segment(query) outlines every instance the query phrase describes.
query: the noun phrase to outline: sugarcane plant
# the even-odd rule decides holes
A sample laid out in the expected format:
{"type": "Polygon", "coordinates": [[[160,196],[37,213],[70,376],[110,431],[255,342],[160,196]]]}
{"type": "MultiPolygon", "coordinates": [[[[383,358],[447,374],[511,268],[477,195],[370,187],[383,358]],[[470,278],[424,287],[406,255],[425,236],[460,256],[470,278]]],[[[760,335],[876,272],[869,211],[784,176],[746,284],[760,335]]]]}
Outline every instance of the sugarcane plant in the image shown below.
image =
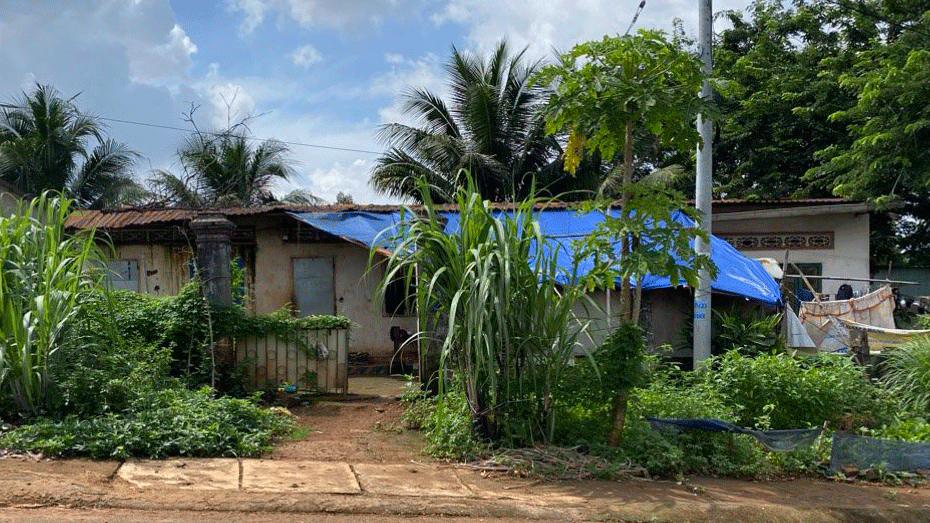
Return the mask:
{"type": "MultiPolygon", "coordinates": [[[[589,326],[587,310],[599,309],[577,282],[576,269],[560,267],[557,261],[559,246],[544,235],[536,218],[548,200],[527,199],[504,211],[482,198],[472,182],[458,189],[451,197],[456,212],[443,212],[432,203],[431,188],[422,180],[418,181],[423,207],[403,209],[393,254],[385,262],[382,292],[391,281],[404,277],[415,291],[420,326],[436,326],[432,332],[420,332],[421,350],[430,336],[438,338],[441,384],[459,386],[465,394],[477,437],[513,444],[527,444],[551,440],[556,426],[550,393],[562,375],[589,326]]],[[[563,252],[563,259],[571,259],[571,255],[563,252]]]]}
{"type": "Polygon", "coordinates": [[[80,296],[98,287],[105,274],[100,268],[101,253],[95,242],[93,231],[76,235],[67,234],[64,226],[73,202],[54,193],[47,192],[30,201],[21,203],[13,215],[0,218],[0,386],[8,389],[20,416],[31,417],[40,414],[47,396],[57,352],[68,340],[69,332],[80,312],[80,296]]]}

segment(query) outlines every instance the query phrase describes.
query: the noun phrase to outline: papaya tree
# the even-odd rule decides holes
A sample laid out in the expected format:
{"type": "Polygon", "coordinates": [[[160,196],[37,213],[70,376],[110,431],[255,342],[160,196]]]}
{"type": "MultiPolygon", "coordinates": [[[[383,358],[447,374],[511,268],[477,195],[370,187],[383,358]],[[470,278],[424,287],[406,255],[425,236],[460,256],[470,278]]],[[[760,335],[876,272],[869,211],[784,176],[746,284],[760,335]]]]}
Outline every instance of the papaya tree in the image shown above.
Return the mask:
{"type": "MultiPolygon", "coordinates": [[[[606,200],[598,206],[605,217],[598,229],[578,249],[579,255],[591,257],[596,266],[589,276],[591,286],[612,286],[618,280],[620,289],[620,321],[637,323],[642,280],[647,274],[668,278],[673,286],[683,282],[695,287],[699,269],[715,270],[708,256],[696,254],[692,246],[695,238],[709,239],[693,224],[698,212],[683,205],[683,195],[656,175],[634,182],[634,132],[647,133],[663,146],[684,150],[694,148],[700,139],[695,126],[697,113],[708,113],[711,108],[698,94],[705,76],[699,58],[657,30],[641,30],[637,34],[614,37],[579,44],[541,71],[537,80],[552,87],[552,94],[545,111],[547,133],[569,131],[565,157],[566,171],[573,172],[586,152],[596,151],[605,159],[619,158],[620,210],[616,212],[606,200]]],[[[616,388],[610,443],[619,444],[631,383],[616,388]]]]}

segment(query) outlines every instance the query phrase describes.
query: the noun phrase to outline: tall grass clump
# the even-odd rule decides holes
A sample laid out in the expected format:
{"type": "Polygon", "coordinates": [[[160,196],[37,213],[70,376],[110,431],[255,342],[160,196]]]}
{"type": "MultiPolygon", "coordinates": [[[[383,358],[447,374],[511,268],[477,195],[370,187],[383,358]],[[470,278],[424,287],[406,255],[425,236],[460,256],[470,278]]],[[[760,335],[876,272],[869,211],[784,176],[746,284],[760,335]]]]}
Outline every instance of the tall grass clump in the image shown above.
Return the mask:
{"type": "Polygon", "coordinates": [[[930,336],[923,336],[912,341],[906,345],[892,351],[887,351],[887,357],[882,366],[882,372],[881,383],[898,397],[905,408],[924,416],[930,415],[930,336]]]}
{"type": "Polygon", "coordinates": [[[15,214],[0,219],[0,334],[0,387],[7,388],[19,414],[33,417],[42,411],[47,397],[57,353],[67,341],[81,309],[81,297],[99,287],[102,271],[97,270],[100,252],[94,241],[93,233],[70,235],[65,232],[64,224],[70,212],[71,201],[47,192],[27,203],[22,203],[15,214]]]}
{"type": "Polygon", "coordinates": [[[462,389],[474,429],[481,438],[515,446],[551,440],[556,429],[551,394],[565,371],[580,337],[586,333],[588,323],[575,315],[574,309],[580,302],[595,308],[571,271],[564,271],[557,263],[558,247],[543,235],[535,215],[547,202],[535,198],[514,204],[513,209],[504,213],[482,198],[471,181],[453,195],[457,213],[442,212],[433,204],[429,187],[421,180],[418,187],[424,204],[420,210],[404,209],[394,254],[387,260],[382,289],[399,276],[415,282],[416,304],[421,326],[436,326],[435,332],[418,333],[423,348],[432,336],[439,347],[439,373],[445,385],[462,389]]]}

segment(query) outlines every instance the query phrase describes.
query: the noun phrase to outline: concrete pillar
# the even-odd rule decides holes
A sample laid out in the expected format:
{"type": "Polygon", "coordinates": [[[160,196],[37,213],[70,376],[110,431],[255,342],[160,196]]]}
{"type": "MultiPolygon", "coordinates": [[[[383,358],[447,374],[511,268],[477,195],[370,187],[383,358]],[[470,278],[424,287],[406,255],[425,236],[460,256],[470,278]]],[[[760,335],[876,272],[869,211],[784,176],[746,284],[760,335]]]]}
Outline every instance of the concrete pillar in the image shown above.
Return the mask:
{"type": "Polygon", "coordinates": [[[227,305],[232,304],[231,277],[231,236],[236,226],[222,214],[205,213],[199,215],[190,222],[190,227],[194,233],[195,237],[197,253],[197,268],[206,300],[214,304],[227,305]]]}

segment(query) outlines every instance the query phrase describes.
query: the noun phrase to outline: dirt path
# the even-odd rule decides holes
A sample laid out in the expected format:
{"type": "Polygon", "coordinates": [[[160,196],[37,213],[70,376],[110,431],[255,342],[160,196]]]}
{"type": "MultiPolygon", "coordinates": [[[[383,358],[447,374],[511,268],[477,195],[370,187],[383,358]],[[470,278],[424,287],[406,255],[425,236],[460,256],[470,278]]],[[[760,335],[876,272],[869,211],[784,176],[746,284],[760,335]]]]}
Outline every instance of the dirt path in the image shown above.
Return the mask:
{"type": "Polygon", "coordinates": [[[343,461],[357,463],[403,463],[426,459],[418,454],[418,434],[403,430],[399,421],[405,407],[394,397],[381,397],[367,396],[342,400],[326,400],[309,407],[295,407],[290,409],[299,419],[299,426],[309,432],[298,440],[277,445],[270,458],[280,460],[343,461]]]}

